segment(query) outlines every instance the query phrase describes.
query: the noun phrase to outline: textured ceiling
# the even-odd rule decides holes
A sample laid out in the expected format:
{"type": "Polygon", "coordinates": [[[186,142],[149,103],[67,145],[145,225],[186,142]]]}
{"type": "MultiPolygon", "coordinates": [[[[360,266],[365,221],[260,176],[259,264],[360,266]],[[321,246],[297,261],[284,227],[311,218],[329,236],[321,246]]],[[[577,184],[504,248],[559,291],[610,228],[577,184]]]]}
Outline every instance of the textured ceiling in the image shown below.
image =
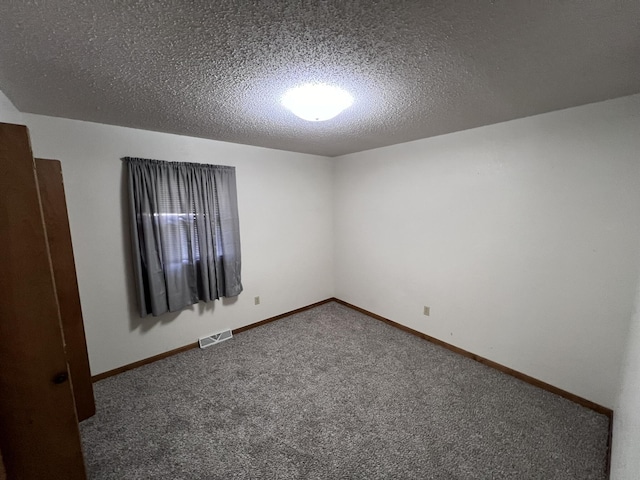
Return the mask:
{"type": "Polygon", "coordinates": [[[640,0],[435,0],[316,0],[220,0],[216,1],[164,0],[41,0],[37,1],[3,0],[0,4],[0,88],[21,111],[331,156],[422,138],[640,92],[640,0]],[[278,100],[287,88],[313,80],[342,86],[354,95],[355,104],[333,120],[315,124],[298,119],[280,105],[278,100]]]}

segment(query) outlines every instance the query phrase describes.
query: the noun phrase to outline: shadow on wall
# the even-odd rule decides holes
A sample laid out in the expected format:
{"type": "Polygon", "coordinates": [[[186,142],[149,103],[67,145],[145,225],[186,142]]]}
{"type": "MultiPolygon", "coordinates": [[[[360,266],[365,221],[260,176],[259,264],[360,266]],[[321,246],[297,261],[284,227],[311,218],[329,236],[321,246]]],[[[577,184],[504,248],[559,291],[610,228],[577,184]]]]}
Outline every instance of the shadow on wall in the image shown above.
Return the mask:
{"type": "MultiPolygon", "coordinates": [[[[166,313],[157,317],[150,315],[144,318],[140,317],[137,303],[132,258],[129,200],[127,170],[123,161],[122,168],[120,189],[121,213],[120,217],[122,222],[122,245],[124,254],[123,258],[125,263],[124,269],[126,273],[125,278],[130,327],[130,331],[141,330],[143,333],[149,331],[159,324],[167,324],[172,322],[179,316],[182,311],[166,313]]],[[[200,302],[184,309],[194,312],[197,310],[198,315],[201,316],[207,313],[213,313],[215,309],[215,301],[209,302],[200,302]]],[[[223,306],[234,305],[237,301],[238,297],[221,298],[223,306]]]]}

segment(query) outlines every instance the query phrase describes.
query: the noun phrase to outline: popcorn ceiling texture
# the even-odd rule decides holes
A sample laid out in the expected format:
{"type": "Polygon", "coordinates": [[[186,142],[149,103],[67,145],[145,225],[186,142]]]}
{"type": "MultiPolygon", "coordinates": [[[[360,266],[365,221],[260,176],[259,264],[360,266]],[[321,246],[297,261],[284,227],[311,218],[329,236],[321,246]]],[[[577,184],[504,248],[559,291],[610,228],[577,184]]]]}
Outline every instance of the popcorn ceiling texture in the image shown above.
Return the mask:
{"type": "Polygon", "coordinates": [[[310,153],[334,156],[451,132],[640,92],[640,2],[636,0],[514,0],[510,1],[340,0],[234,0],[202,1],[7,0],[0,3],[0,88],[20,111],[310,153]],[[338,85],[353,93],[355,105],[331,121],[314,124],[298,119],[278,103],[285,89],[314,80],[338,85]]]}

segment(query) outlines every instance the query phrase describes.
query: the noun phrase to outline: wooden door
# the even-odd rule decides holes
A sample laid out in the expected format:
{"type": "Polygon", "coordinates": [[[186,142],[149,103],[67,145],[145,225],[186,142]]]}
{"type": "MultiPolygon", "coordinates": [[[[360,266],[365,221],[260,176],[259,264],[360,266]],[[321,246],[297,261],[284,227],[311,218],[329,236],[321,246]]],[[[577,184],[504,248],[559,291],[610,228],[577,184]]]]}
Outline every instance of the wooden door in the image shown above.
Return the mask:
{"type": "Polygon", "coordinates": [[[1,451],[0,452],[0,480],[6,480],[6,474],[4,466],[4,463],[2,458],[1,451]]]}
{"type": "Polygon", "coordinates": [[[61,163],[56,160],[35,159],[39,190],[55,284],[62,325],[66,355],[72,381],[72,387],[78,420],[81,421],[95,414],[95,406],[88,355],[74,260],[64,189],[61,163]]]}
{"type": "Polygon", "coordinates": [[[77,419],[64,347],[61,323],[33,159],[26,127],[0,123],[0,270],[0,448],[8,480],[24,480],[56,478],[71,480],[86,480],[77,419]]]}

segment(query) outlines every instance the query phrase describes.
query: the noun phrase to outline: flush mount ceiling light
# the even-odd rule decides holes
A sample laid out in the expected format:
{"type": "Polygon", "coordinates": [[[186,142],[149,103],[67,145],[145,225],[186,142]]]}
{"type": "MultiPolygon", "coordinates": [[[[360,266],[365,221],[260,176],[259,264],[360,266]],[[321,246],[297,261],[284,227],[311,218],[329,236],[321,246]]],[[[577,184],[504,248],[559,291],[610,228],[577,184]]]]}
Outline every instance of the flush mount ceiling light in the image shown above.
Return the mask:
{"type": "Polygon", "coordinates": [[[324,84],[306,84],[289,90],[281,97],[281,104],[297,116],[308,121],[326,121],[334,117],[353,104],[353,97],[347,92],[337,87],[324,84]]]}

